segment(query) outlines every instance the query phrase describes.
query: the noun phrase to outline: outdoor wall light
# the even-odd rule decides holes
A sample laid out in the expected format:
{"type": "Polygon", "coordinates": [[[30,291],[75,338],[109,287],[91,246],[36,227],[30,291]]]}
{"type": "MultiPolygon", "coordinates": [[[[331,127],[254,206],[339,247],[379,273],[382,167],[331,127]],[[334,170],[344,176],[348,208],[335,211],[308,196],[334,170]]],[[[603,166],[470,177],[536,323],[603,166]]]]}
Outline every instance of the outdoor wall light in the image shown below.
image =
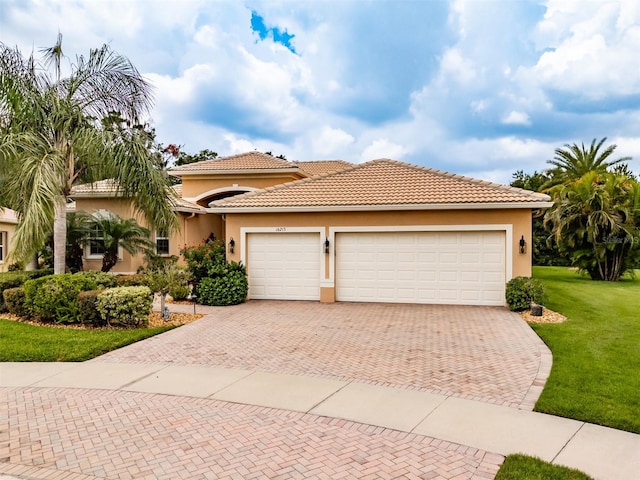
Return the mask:
{"type": "Polygon", "coordinates": [[[324,244],[324,253],[328,254],[330,251],[330,242],[328,238],[326,238],[324,244]]]}
{"type": "Polygon", "coordinates": [[[519,250],[520,254],[522,254],[526,253],[526,242],[523,235],[522,236],[519,242],[519,250]]]}
{"type": "Polygon", "coordinates": [[[234,253],[235,243],[233,237],[231,237],[228,244],[229,249],[229,253],[234,253]]]}

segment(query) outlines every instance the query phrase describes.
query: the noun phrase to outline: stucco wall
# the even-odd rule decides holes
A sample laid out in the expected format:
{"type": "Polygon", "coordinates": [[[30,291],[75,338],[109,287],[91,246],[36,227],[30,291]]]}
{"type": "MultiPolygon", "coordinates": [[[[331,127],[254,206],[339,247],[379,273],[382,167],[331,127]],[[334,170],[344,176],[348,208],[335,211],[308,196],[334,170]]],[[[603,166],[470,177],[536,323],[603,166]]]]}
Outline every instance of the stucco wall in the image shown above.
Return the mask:
{"type": "MultiPolygon", "coordinates": [[[[222,238],[224,233],[221,215],[210,214],[204,215],[192,215],[188,213],[177,213],[179,226],[179,230],[170,237],[169,244],[169,254],[179,256],[180,249],[187,245],[195,245],[207,238],[213,233],[216,238],[222,238]]],[[[99,210],[105,210],[113,212],[126,219],[135,218],[141,226],[149,227],[142,214],[136,215],[130,201],[125,199],[111,198],[77,198],[76,203],[76,211],[82,211],[91,214],[99,210]]],[[[142,255],[132,256],[124,251],[122,257],[112,269],[113,273],[133,273],[144,263],[142,255]]],[[[101,259],[90,259],[84,258],[84,270],[100,270],[102,263],[101,259]]],[[[155,241],[155,232],[152,231],[151,240],[155,241]]]]}
{"type": "Polygon", "coordinates": [[[14,261],[7,257],[12,250],[12,246],[15,235],[16,224],[0,221],[0,232],[7,232],[6,239],[6,243],[4,246],[3,259],[0,263],[0,272],[6,272],[8,268],[14,261]]]}

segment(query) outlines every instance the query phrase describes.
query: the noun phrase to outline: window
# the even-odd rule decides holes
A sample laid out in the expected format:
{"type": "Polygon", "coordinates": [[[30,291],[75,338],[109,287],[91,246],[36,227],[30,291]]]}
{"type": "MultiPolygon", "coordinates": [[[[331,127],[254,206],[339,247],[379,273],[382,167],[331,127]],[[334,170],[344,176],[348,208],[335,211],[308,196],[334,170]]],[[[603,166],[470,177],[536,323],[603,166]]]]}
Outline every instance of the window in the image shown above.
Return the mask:
{"type": "Polygon", "coordinates": [[[169,255],[169,239],[166,232],[162,231],[158,231],[156,234],[156,253],[159,255],[169,255]]]}
{"type": "Polygon", "coordinates": [[[104,238],[100,227],[96,226],[92,230],[89,236],[89,248],[88,257],[102,257],[105,252],[104,238]]]}
{"type": "Polygon", "coordinates": [[[4,231],[0,231],[0,262],[4,262],[6,252],[5,251],[5,246],[7,242],[8,234],[8,232],[4,231]]]}

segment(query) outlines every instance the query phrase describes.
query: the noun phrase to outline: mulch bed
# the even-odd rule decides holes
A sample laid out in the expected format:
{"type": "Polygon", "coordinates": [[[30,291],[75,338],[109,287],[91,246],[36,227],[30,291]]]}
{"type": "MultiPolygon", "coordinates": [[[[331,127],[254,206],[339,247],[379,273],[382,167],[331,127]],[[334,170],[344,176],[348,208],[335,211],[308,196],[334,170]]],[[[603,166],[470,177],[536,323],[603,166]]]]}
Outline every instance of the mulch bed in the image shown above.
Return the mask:
{"type": "Polygon", "coordinates": [[[529,310],[518,312],[523,319],[528,323],[538,324],[561,323],[565,321],[566,317],[561,314],[551,310],[545,307],[543,310],[543,316],[532,316],[529,310]]]}
{"type": "MultiPolygon", "coordinates": [[[[149,327],[174,326],[179,326],[190,323],[204,316],[201,314],[191,314],[170,312],[170,320],[163,320],[160,312],[152,312],[149,316],[149,327]]],[[[106,330],[120,327],[93,327],[89,325],[71,324],[60,324],[39,322],[28,318],[21,317],[8,313],[2,313],[0,318],[37,326],[47,326],[53,328],[80,329],[81,330],[106,330]]]]}

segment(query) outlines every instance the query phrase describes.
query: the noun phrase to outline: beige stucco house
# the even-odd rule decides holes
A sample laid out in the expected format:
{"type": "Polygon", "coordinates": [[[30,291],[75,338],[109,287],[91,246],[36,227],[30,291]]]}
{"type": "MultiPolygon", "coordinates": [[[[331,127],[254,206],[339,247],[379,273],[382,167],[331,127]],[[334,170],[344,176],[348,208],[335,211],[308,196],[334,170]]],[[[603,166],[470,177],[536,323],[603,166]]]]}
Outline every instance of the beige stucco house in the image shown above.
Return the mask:
{"type": "MultiPolygon", "coordinates": [[[[356,165],[341,161],[291,162],[257,152],[250,153],[209,160],[173,168],[171,174],[181,178],[182,184],[176,188],[175,208],[181,231],[169,239],[160,232],[154,233],[160,253],[177,254],[182,246],[197,244],[210,236],[226,242],[228,259],[244,262],[249,278],[249,299],[319,300],[323,302],[346,301],[503,305],[505,282],[515,276],[529,276],[531,272],[531,210],[550,207],[549,196],[386,159],[382,159],[356,165]]],[[[133,216],[129,202],[116,196],[116,189],[107,181],[95,185],[77,187],[74,192],[77,210],[92,212],[102,209],[114,211],[124,217],[133,216]]],[[[128,257],[125,252],[115,271],[132,272],[141,264],[141,259],[128,257]]],[[[98,269],[99,261],[87,250],[86,267],[98,269]]]]}
{"type": "Polygon", "coordinates": [[[7,257],[10,251],[18,221],[16,213],[10,209],[6,208],[0,210],[0,272],[4,272],[7,271],[10,264],[7,260],[7,257]]]}

